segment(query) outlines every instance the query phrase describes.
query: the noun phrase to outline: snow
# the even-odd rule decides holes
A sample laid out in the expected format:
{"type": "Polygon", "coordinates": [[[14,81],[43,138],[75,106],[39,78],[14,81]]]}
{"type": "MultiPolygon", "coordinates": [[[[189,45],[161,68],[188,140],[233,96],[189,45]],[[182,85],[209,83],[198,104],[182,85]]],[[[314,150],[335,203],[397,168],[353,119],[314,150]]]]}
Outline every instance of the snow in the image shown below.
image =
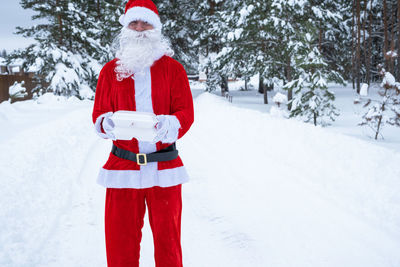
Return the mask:
{"type": "Polygon", "coordinates": [[[23,81],[20,83],[16,82],[11,86],[9,88],[9,95],[11,96],[18,97],[16,98],[22,97],[22,98],[27,94],[26,92],[26,88],[24,87],[24,83],[23,81]]]}
{"type": "Polygon", "coordinates": [[[239,25],[245,22],[248,15],[254,10],[254,6],[253,5],[249,5],[244,7],[239,11],[240,17],[238,21],[238,25],[239,25]]]}
{"type": "Polygon", "coordinates": [[[276,103],[283,103],[283,104],[287,102],[287,96],[279,92],[278,93],[277,92],[273,98],[273,102],[276,103]]]}
{"type": "Polygon", "coordinates": [[[43,67],[45,63],[43,59],[39,57],[37,57],[34,64],[28,67],[28,72],[37,72],[43,67]]]}
{"type": "Polygon", "coordinates": [[[389,51],[385,54],[388,56],[393,58],[398,57],[398,56],[397,52],[393,51],[389,51]]]}
{"type": "Polygon", "coordinates": [[[236,28],[234,32],[229,32],[227,37],[229,41],[234,41],[236,39],[240,39],[241,33],[242,35],[243,30],[242,28],[238,28],[237,30],[236,28]]]}
{"type": "Polygon", "coordinates": [[[322,10],[319,8],[314,6],[313,5],[312,10],[316,17],[320,19],[324,19],[324,17],[322,13],[322,10]]]}
{"type": "Polygon", "coordinates": [[[270,116],[275,117],[284,118],[288,118],[289,116],[289,114],[287,110],[285,109],[287,108],[283,108],[272,106],[270,109],[270,116]]]}
{"type": "Polygon", "coordinates": [[[378,104],[374,104],[372,108],[368,110],[367,115],[366,113],[366,118],[370,119],[374,119],[372,118],[380,116],[382,115],[382,110],[380,109],[380,105],[378,104]]]}
{"type": "Polygon", "coordinates": [[[382,83],[382,87],[387,84],[388,85],[390,86],[394,86],[396,83],[394,76],[389,72],[385,72],[385,73],[382,83]]]}
{"type": "Polygon", "coordinates": [[[68,84],[72,84],[79,83],[80,80],[78,75],[73,68],[68,68],[65,64],[61,63],[57,63],[55,67],[56,72],[52,78],[51,81],[50,87],[53,88],[57,89],[60,84],[65,84],[66,88],[68,84]]]}
{"type": "Polygon", "coordinates": [[[76,11],[76,10],[73,4],[72,3],[68,3],[68,10],[71,11],[76,11]]]}
{"type": "Polygon", "coordinates": [[[89,99],[94,99],[94,96],[95,94],[91,88],[87,85],[81,85],[79,92],[79,95],[84,98],[89,99]]]}
{"type": "Polygon", "coordinates": [[[57,103],[66,101],[66,98],[62,96],[58,96],[53,94],[49,92],[42,95],[36,99],[36,103],[39,104],[56,105],[57,103]]]}
{"type": "Polygon", "coordinates": [[[11,60],[11,61],[10,65],[17,66],[22,66],[24,62],[24,59],[20,58],[18,58],[11,60]]]}
{"type": "Polygon", "coordinates": [[[368,96],[368,89],[369,85],[365,83],[364,82],[361,86],[360,92],[360,96],[368,96]]]}
{"type": "Polygon", "coordinates": [[[58,61],[62,56],[62,54],[60,50],[56,49],[53,49],[49,51],[51,54],[54,62],[58,62],[58,61]]]}
{"type": "Polygon", "coordinates": [[[11,68],[11,72],[16,73],[20,72],[20,67],[18,66],[13,67],[11,68]]]}
{"type": "MultiPolygon", "coordinates": [[[[262,105],[263,95],[253,91],[237,91],[241,83],[230,84],[233,104],[214,94],[202,93],[201,84],[192,85],[195,102],[195,122],[190,131],[176,144],[192,180],[183,186],[182,238],[184,265],[193,267],[220,266],[289,267],[294,266],[325,267],[336,266],[351,267],[400,266],[400,165],[400,142],[397,128],[382,141],[376,142],[362,136],[353,122],[357,120],[358,107],[351,102],[355,94],[351,89],[329,85],[336,95],[341,115],[331,127],[323,128],[300,122],[270,115],[269,110],[273,104],[262,105]]],[[[80,101],[47,95],[42,98],[14,103],[0,102],[0,152],[0,175],[2,182],[0,195],[0,266],[58,266],[106,266],[103,220],[105,190],[95,183],[98,170],[109,154],[111,142],[96,137],[91,120],[92,100],[80,101]]],[[[141,250],[141,267],[154,266],[152,239],[148,221],[146,217],[141,250]]]]}

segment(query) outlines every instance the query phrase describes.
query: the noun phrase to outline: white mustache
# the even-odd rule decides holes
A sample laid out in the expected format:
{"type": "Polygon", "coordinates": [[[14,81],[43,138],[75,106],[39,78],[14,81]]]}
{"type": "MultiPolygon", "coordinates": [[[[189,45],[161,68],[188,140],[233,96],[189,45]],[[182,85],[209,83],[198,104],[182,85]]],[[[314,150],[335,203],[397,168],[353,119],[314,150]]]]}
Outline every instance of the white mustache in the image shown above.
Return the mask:
{"type": "Polygon", "coordinates": [[[144,41],[150,41],[148,40],[156,41],[160,40],[161,33],[160,30],[153,29],[151,30],[141,31],[137,31],[126,28],[123,28],[121,32],[120,42],[120,46],[122,47],[128,43],[135,42],[135,41],[139,42],[144,41]]]}

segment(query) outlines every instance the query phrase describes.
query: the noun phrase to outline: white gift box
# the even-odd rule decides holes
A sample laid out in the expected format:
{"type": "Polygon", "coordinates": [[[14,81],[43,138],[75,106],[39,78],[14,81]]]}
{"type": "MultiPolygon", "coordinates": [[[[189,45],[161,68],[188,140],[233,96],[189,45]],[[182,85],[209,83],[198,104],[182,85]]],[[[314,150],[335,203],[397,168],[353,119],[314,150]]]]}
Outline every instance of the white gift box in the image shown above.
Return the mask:
{"type": "Polygon", "coordinates": [[[116,112],[109,118],[114,125],[112,132],[117,140],[131,140],[133,137],[140,141],[145,141],[149,142],[153,140],[156,136],[156,129],[155,127],[157,123],[156,114],[144,112],[128,111],[121,110],[116,112]]]}

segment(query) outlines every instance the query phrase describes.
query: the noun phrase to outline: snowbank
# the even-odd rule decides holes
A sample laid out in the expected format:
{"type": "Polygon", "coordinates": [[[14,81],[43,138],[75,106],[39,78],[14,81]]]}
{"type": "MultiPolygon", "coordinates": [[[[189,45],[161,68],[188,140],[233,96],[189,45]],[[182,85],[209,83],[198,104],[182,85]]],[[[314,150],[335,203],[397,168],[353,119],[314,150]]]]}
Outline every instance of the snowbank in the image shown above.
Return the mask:
{"type": "Polygon", "coordinates": [[[82,102],[75,96],[68,97],[64,96],[56,95],[50,92],[49,92],[47,93],[46,93],[37,98],[36,101],[37,104],[41,104],[49,106],[53,106],[60,105],[61,103],[68,104],[65,102],[70,102],[78,104],[83,103],[84,103],[82,100],[82,102]]]}
{"type": "MultiPolygon", "coordinates": [[[[206,92],[197,98],[195,104],[195,125],[178,146],[192,179],[186,187],[186,197],[191,199],[191,206],[196,206],[196,212],[213,222],[213,226],[208,229],[213,234],[218,229],[227,233],[220,249],[233,248],[232,260],[219,260],[218,255],[209,256],[224,266],[395,266],[400,263],[400,256],[397,252],[400,248],[400,164],[400,155],[391,151],[354,138],[330,132],[325,129],[300,122],[272,117],[268,114],[236,107],[221,98],[206,92]],[[202,204],[195,199],[203,199],[202,204]]],[[[195,238],[203,239],[200,232],[195,238]]],[[[192,266],[200,266],[191,261],[192,266]]],[[[188,230],[184,235],[190,235],[188,230]]]]}
{"type": "MultiPolygon", "coordinates": [[[[59,116],[56,120],[35,126],[18,134],[4,142],[0,142],[0,161],[1,165],[0,172],[2,183],[0,190],[0,199],[2,204],[0,208],[0,266],[76,266],[74,257],[78,257],[81,266],[90,266],[87,261],[94,262],[90,259],[79,258],[75,250],[92,250],[93,246],[85,246],[88,234],[93,225],[81,224],[75,228],[78,232],[71,236],[64,236],[71,233],[71,223],[75,220],[90,220],[90,210],[73,215],[70,211],[82,207],[86,194],[82,185],[82,180],[90,177],[81,177],[82,169],[85,165],[85,160],[96,136],[91,126],[90,109],[69,112],[66,116],[59,116]],[[72,249],[76,253],[69,253],[72,249]]],[[[97,235],[97,242],[102,241],[101,231],[97,235]]],[[[94,178],[91,183],[95,186],[94,178]]]]}
{"type": "MultiPolygon", "coordinates": [[[[210,171],[223,167],[223,172],[235,175],[240,183],[244,182],[250,186],[262,184],[264,176],[273,176],[300,182],[325,197],[334,200],[344,208],[363,216],[382,228],[400,237],[400,196],[398,188],[400,188],[400,154],[355,138],[331,132],[325,129],[293,120],[278,118],[256,111],[238,108],[218,97],[205,92],[196,99],[196,122],[191,135],[200,136],[201,140],[186,140],[185,145],[191,147],[190,142],[205,145],[209,148],[214,148],[210,154],[211,159],[207,162],[211,164],[210,171]],[[222,165],[218,159],[224,159],[222,165]]],[[[227,175],[223,175],[228,181],[232,179],[227,175]]]]}

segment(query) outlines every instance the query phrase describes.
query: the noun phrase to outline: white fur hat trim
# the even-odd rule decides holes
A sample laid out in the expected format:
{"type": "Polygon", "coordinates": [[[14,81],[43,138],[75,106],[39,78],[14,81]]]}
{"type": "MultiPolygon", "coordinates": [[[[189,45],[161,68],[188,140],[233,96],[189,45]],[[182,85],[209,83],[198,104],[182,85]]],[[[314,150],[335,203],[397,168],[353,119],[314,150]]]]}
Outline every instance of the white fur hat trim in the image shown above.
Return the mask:
{"type": "Polygon", "coordinates": [[[120,24],[126,27],[128,26],[130,22],[137,20],[141,20],[149,23],[153,25],[153,27],[157,29],[161,29],[162,25],[159,16],[151,10],[147,8],[143,7],[132,7],[124,14],[120,16],[119,20],[120,24]]]}

